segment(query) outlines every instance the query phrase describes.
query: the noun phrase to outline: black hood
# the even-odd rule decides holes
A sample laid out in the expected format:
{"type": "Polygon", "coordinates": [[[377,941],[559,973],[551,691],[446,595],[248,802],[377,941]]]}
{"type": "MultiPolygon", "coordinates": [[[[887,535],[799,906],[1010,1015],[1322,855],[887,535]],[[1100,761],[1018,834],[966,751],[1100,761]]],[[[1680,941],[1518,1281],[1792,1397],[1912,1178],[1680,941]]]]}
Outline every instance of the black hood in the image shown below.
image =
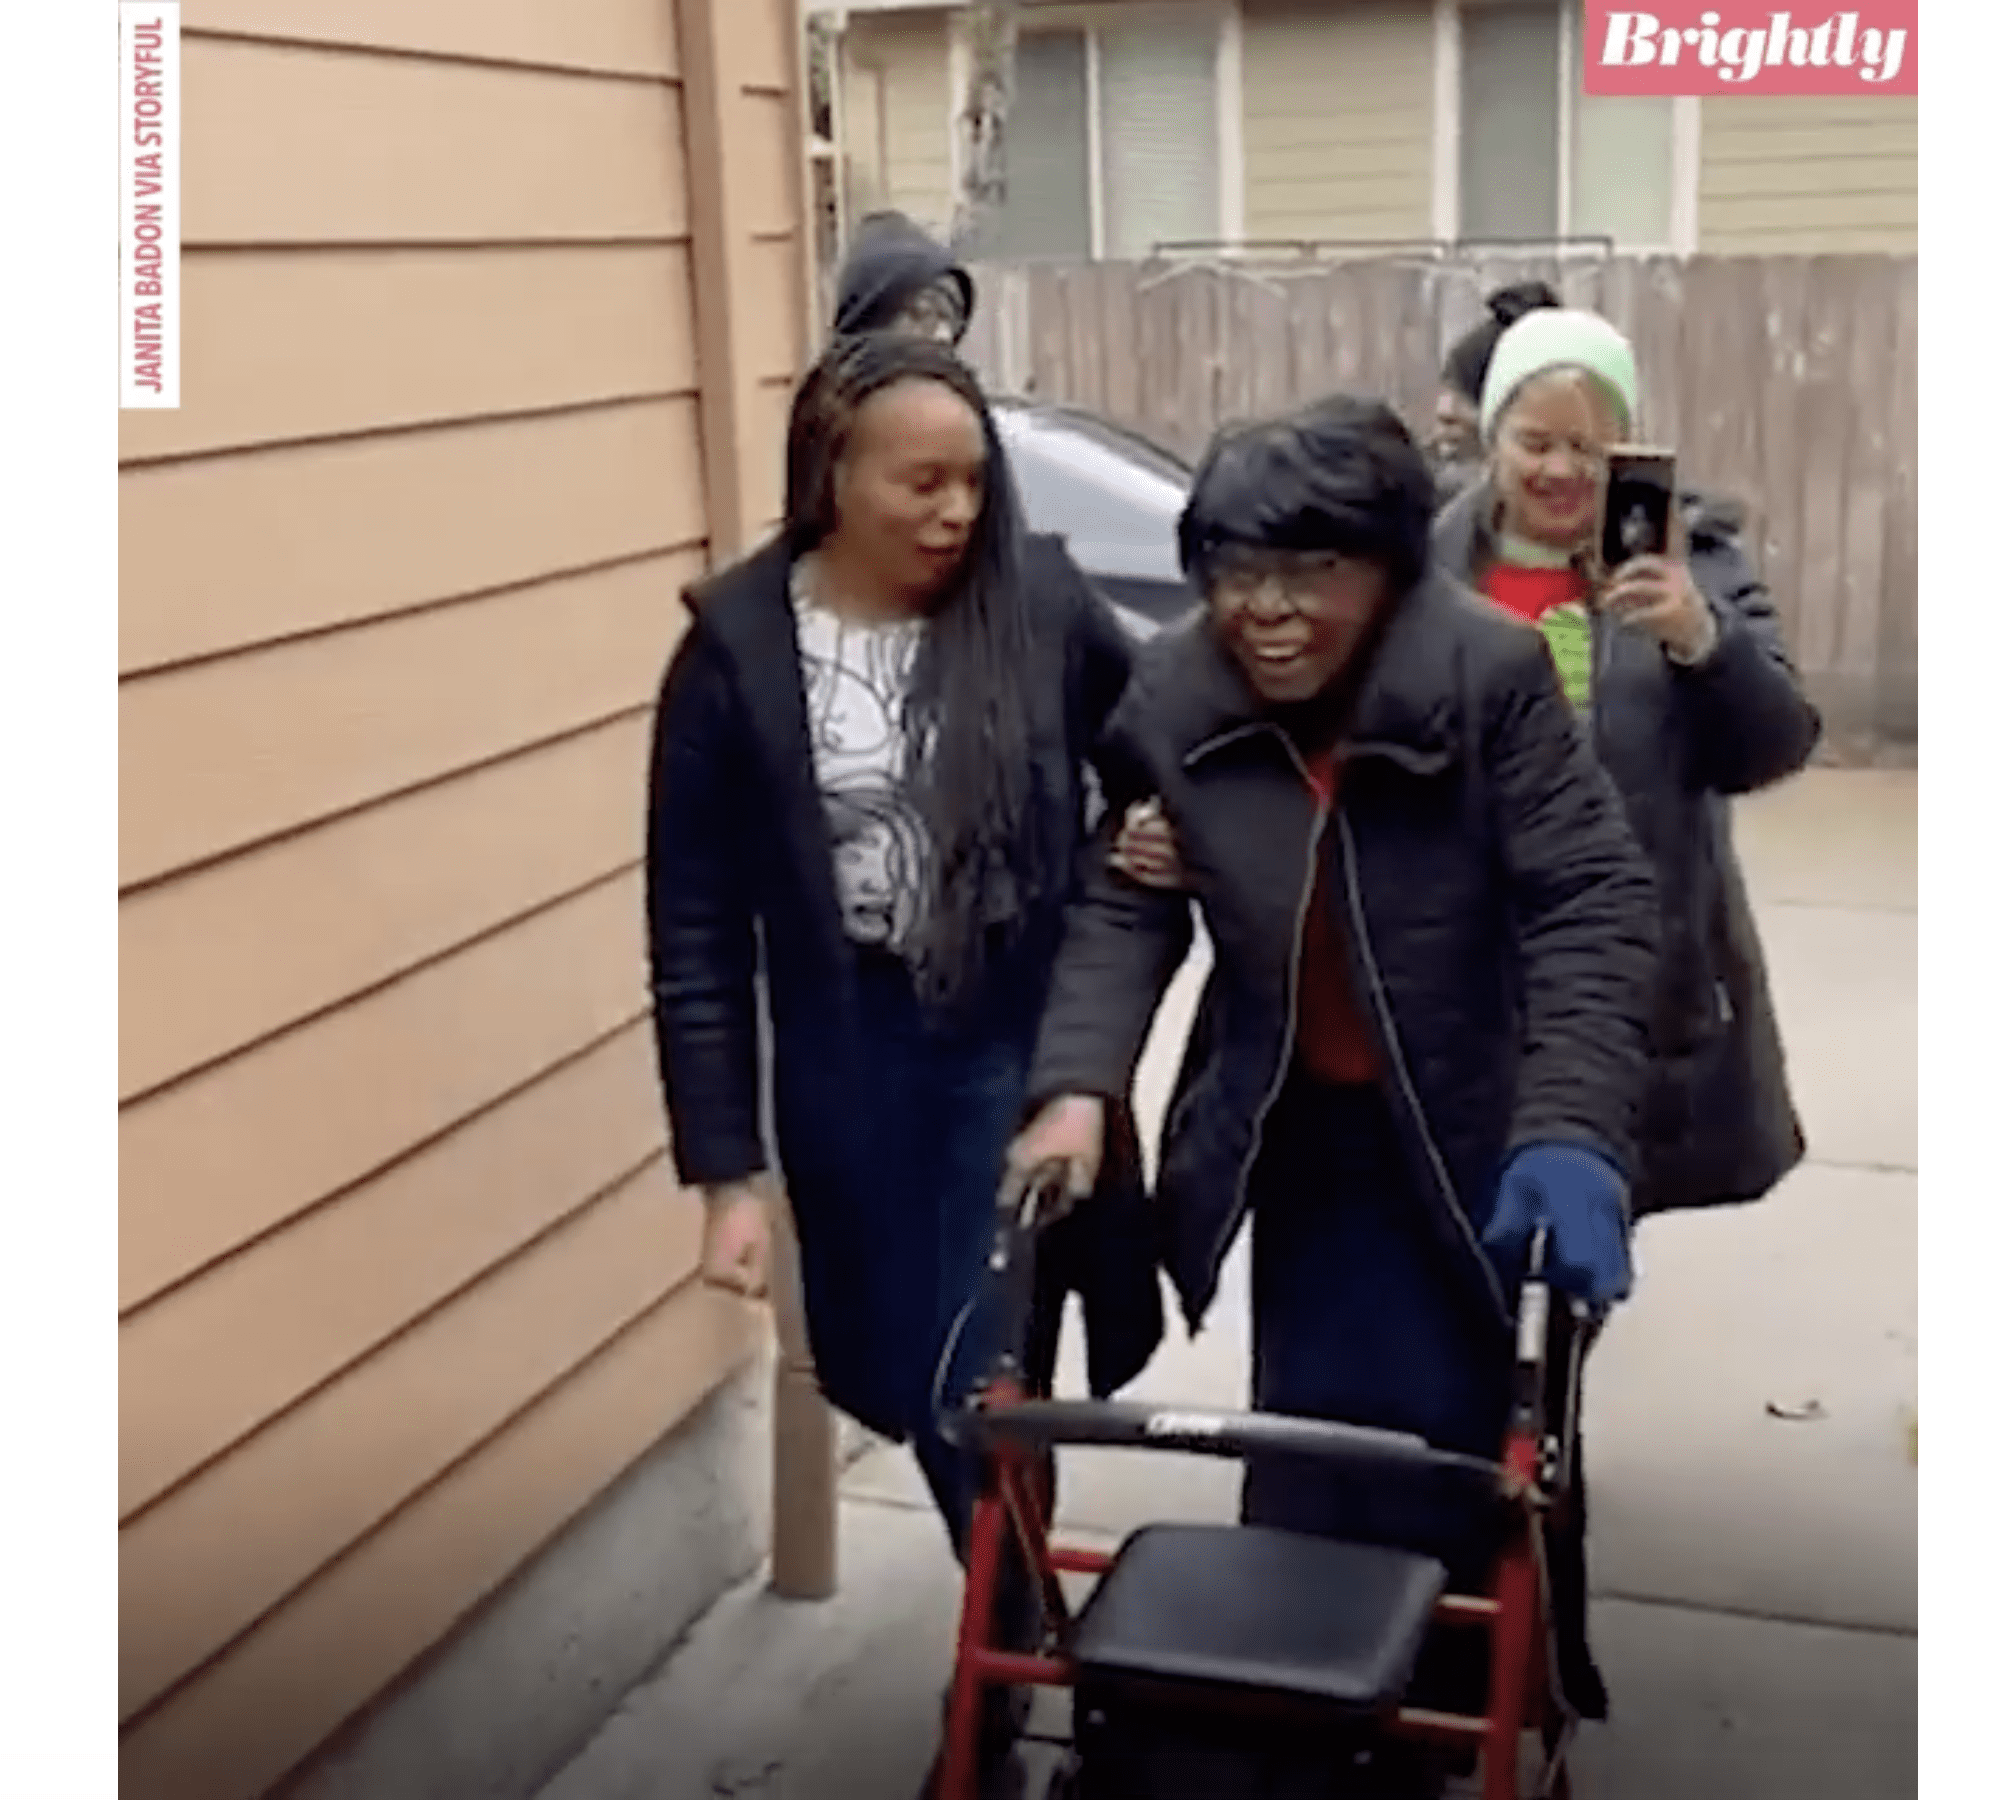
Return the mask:
{"type": "Polygon", "coordinates": [[[962,298],[964,323],[958,331],[960,341],[974,308],[975,292],[970,276],[950,251],[902,213],[878,213],[861,220],[840,276],[833,326],[834,334],[843,336],[893,325],[908,302],[925,288],[947,276],[962,298]]]}

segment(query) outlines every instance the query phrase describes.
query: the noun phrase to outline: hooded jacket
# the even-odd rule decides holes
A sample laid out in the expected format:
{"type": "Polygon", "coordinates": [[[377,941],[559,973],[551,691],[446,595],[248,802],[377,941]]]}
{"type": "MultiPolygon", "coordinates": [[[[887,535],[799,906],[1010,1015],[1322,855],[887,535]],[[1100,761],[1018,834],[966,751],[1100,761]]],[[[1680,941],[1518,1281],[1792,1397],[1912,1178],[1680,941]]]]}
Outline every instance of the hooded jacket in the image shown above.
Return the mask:
{"type": "Polygon", "coordinates": [[[971,278],[950,250],[901,213],[889,212],[868,215],[860,224],[840,274],[833,326],[834,335],[847,336],[892,326],[912,297],[934,283],[947,278],[961,299],[962,319],[957,335],[960,341],[974,311],[975,291],[971,278]]]}

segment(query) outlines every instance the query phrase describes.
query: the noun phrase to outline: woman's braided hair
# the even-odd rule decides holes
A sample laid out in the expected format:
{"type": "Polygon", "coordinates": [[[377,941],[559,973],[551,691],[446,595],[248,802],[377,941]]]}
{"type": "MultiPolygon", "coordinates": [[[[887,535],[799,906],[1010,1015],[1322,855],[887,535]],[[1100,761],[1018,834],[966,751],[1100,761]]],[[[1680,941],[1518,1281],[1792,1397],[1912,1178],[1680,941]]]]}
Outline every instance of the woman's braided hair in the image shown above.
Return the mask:
{"type": "Polygon", "coordinates": [[[953,1009],[972,995],[990,943],[1008,944],[1049,882],[1034,795],[1029,699],[1032,640],[1022,573],[1022,526],[1016,490],[985,397],[972,371],[948,346],[906,332],[879,331],[837,340],[795,394],[787,436],[785,531],[793,556],[806,555],[842,528],[837,489],[858,414],[871,398],[903,381],[935,381],[963,398],[980,421],[987,452],[984,490],[967,555],[930,610],[904,719],[911,768],[921,771],[915,797],[929,832],[935,867],[932,900],[922,925],[917,961],[921,996],[936,1009],[953,1009]]]}

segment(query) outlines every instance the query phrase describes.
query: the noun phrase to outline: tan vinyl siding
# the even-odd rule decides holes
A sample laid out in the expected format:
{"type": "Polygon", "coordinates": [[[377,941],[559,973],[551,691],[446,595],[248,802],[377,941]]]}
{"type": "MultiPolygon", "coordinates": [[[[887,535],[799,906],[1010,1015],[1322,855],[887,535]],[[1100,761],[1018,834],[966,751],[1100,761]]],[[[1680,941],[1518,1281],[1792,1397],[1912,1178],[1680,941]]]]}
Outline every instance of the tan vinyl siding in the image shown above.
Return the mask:
{"type": "Polygon", "coordinates": [[[185,7],[184,408],[121,415],[120,1680],[122,1791],[140,1800],[255,1800],[396,1679],[746,1359],[754,1321],[695,1282],[699,1209],[671,1176],[648,1023],[639,867],[650,704],[678,629],[677,589],[776,512],[783,402],[806,345],[792,0],[492,0],[210,0],[185,7]],[[695,151],[693,68],[704,65],[719,148],[695,151]]]}
{"type": "Polygon", "coordinates": [[[950,37],[946,13],[852,14],[844,34],[841,102],[843,143],[848,169],[847,206],[852,216],[891,206],[940,231],[949,225],[954,209],[950,37]]]}
{"type": "Polygon", "coordinates": [[[1699,249],[1706,254],[1916,253],[1917,246],[1917,107],[1913,97],[1738,97],[1710,97],[1703,102],[1699,208],[1699,249]]]}
{"type": "Polygon", "coordinates": [[[1243,25],[1244,153],[1246,176],[1246,236],[1250,238],[1417,239],[1431,235],[1433,48],[1430,8],[1422,5],[1372,2],[1338,7],[1295,0],[1247,0],[1243,25]]]}

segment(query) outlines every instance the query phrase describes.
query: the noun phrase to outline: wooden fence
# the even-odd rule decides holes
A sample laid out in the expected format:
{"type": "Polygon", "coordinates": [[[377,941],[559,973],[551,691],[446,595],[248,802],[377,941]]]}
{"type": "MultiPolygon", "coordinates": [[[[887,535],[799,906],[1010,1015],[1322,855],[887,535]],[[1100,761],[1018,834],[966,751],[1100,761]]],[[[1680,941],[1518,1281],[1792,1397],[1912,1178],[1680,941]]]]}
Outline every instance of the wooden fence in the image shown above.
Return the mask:
{"type": "Polygon", "coordinates": [[[1833,750],[1913,743],[1916,723],[1916,260],[1909,256],[1554,260],[1426,258],[1284,264],[991,266],[980,271],[981,303],[967,347],[995,389],[1085,405],[1191,456],[1221,421],[1267,413],[1339,389],[1384,395],[1418,428],[1428,423],[1443,351],[1481,315],[1480,296],[1502,281],[1544,275],[1568,300],[1612,318],[1636,343],[1643,383],[1641,437],[1676,446],[1684,477],[1749,508],[1748,543],[1783,612],[1793,650],[1829,722],[1833,750]]]}

